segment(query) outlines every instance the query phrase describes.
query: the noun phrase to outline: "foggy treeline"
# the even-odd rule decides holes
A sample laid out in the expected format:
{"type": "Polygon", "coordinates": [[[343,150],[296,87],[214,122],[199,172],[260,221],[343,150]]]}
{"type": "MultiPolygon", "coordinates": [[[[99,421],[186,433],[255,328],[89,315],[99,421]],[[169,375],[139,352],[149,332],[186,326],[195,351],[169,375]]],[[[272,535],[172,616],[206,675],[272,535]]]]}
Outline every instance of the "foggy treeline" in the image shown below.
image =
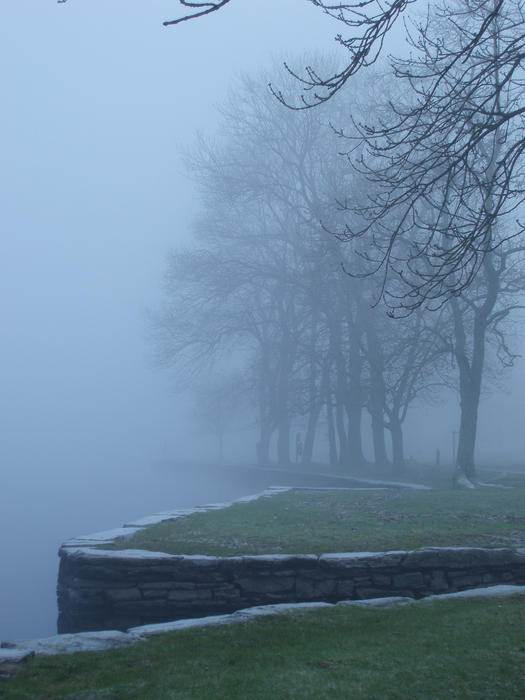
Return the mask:
{"type": "Polygon", "coordinates": [[[263,76],[243,77],[222,107],[220,127],[214,140],[200,139],[187,158],[189,171],[200,187],[201,211],[195,225],[193,246],[170,254],[166,276],[166,303],[154,321],[162,360],[176,368],[179,386],[195,386],[207,414],[221,436],[228,420],[241,421],[253,414],[258,426],[257,458],[260,464],[292,462],[296,425],[305,425],[302,461],[310,464],[321,429],[327,434],[327,461],[353,471],[364,467],[362,423],[370,418],[374,465],[383,471],[389,466],[398,473],[404,469],[403,422],[414,401],[434,400],[443,386],[456,389],[461,409],[456,460],[456,480],[475,481],[475,447],[479,402],[488,369],[511,364],[515,358],[508,340],[514,311],[522,308],[525,273],[519,216],[523,196],[521,156],[523,149],[523,74],[519,60],[525,41],[523,5],[519,0],[460,0],[432,7],[427,18],[412,26],[412,56],[364,70],[338,91],[351,73],[337,72],[330,56],[294,61],[314,66],[301,81],[291,74],[279,74],[280,87],[269,92],[265,84],[276,81],[276,67],[263,76]],[[339,76],[341,85],[322,79],[321,75],[339,76]]]}

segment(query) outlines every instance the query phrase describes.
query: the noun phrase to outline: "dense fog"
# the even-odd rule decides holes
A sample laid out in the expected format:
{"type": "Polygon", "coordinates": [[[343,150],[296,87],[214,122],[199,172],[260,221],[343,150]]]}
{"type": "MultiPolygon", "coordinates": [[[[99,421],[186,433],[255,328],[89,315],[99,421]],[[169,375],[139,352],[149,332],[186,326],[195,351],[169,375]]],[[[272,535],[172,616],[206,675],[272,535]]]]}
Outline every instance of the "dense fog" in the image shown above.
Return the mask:
{"type": "MultiPolygon", "coordinates": [[[[281,127],[293,117],[266,89],[268,80],[290,88],[291,78],[280,68],[283,58],[302,68],[306,50],[312,56],[334,51],[333,37],[340,29],[308,3],[264,0],[236,3],[215,16],[174,28],[161,27],[174,5],[166,2],[6,0],[0,6],[3,102],[0,134],[2,155],[1,182],[1,426],[0,553],[2,564],[0,592],[0,639],[54,634],[57,551],[61,542],[76,535],[120,526],[125,520],[165,509],[239,497],[287,477],[243,472],[240,467],[256,467],[260,440],[254,407],[245,403],[218,411],[235,416],[221,427],[222,443],[198,410],[200,390],[203,403],[210,397],[214,368],[183,374],[176,362],[160,368],[167,355],[152,321],[164,313],[170,255],[180,259],[205,240],[198,234],[221,209],[206,199],[206,176],[197,183],[190,168],[212,142],[219,149],[235,136],[236,118],[226,97],[242,89],[241,74],[250,76],[252,94],[258,94],[274,115],[283,109],[281,127]]],[[[480,403],[476,463],[499,469],[521,468],[524,454],[525,370],[519,359],[505,371],[492,357],[492,373],[480,403]]],[[[459,419],[458,392],[441,386],[411,402],[403,428],[406,461],[433,464],[439,447],[442,469],[452,471],[459,419]]],[[[221,354],[214,369],[234,373],[249,366],[250,348],[241,341],[221,354]]],[[[319,470],[328,472],[328,420],[321,415],[313,459],[319,470]]],[[[292,463],[297,433],[306,434],[307,412],[298,410],[288,425],[292,463]]],[[[373,438],[368,414],[362,413],[363,456],[373,460],[373,438]]],[[[400,33],[391,36],[389,48],[405,52],[400,33]]],[[[510,346],[517,355],[524,347],[517,328],[510,346]]],[[[276,436],[272,433],[270,461],[276,463],[276,436]]],[[[331,271],[348,284],[337,260],[331,271]]],[[[349,102],[339,101],[339,118],[348,113],[349,102]]],[[[372,313],[387,318],[380,305],[372,313]]],[[[201,274],[189,267],[190,279],[201,274]]]]}

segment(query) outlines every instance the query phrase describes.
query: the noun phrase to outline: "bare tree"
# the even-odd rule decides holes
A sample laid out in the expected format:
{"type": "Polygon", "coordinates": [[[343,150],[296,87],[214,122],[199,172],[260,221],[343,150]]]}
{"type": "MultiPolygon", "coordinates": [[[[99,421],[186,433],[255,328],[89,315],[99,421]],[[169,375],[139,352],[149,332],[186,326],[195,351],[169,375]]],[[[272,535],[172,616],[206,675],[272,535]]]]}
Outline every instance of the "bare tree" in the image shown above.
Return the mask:
{"type": "MultiPolygon", "coordinates": [[[[318,417],[325,401],[332,403],[333,391],[324,391],[323,372],[338,372],[338,381],[330,385],[338,393],[335,407],[340,444],[339,461],[348,465],[346,422],[358,427],[361,407],[350,416],[346,374],[349,366],[347,304],[354,283],[342,273],[337,242],[320,227],[319,218],[333,218],[333,192],[342,189],[348,171],[337,153],[337,141],[321,113],[283,113],[273,98],[253,80],[245,79],[242,90],[224,108],[223,143],[209,145],[203,142],[188,160],[202,192],[203,210],[196,232],[199,249],[175,255],[171,261],[168,310],[160,321],[165,335],[157,337],[171,361],[225,354],[240,345],[251,368],[253,392],[258,398],[261,431],[258,452],[260,462],[268,462],[270,435],[277,433],[277,460],[284,464],[290,461],[290,431],[293,418],[307,417],[304,461],[311,461],[318,417]]],[[[362,456],[359,429],[353,429],[352,450],[362,456]]]]}
{"type": "Polygon", "coordinates": [[[475,451],[479,406],[486,370],[488,341],[493,339],[498,360],[503,366],[511,366],[516,356],[510,350],[506,336],[506,329],[509,320],[516,311],[523,308],[523,292],[525,288],[525,275],[524,246],[507,243],[485,256],[482,269],[469,289],[459,297],[453,297],[444,309],[451,317],[452,331],[448,337],[442,335],[442,341],[453,355],[458,371],[458,391],[460,399],[460,417],[459,436],[454,479],[457,484],[469,486],[476,482],[475,451]]]}
{"type": "MultiPolygon", "coordinates": [[[[481,267],[484,255],[492,249],[489,230],[494,222],[523,202],[522,172],[525,141],[522,135],[525,111],[522,62],[525,55],[525,19],[522,0],[466,0],[457,4],[449,0],[432,11],[432,21],[412,24],[408,16],[405,33],[420,57],[415,61],[394,61],[396,73],[416,95],[416,106],[396,107],[397,122],[377,126],[369,122],[363,127],[375,160],[383,160],[383,181],[390,184],[366,209],[372,224],[360,229],[351,226],[345,233],[351,238],[367,233],[378,245],[379,257],[371,257],[372,271],[383,273],[385,285],[390,271],[408,281],[409,290],[402,296],[402,306],[410,309],[427,300],[444,299],[468,287],[481,267]],[[490,191],[470,167],[497,131],[502,142],[498,158],[493,158],[490,191]],[[452,227],[440,215],[443,203],[454,210],[452,227]],[[435,31],[437,15],[445,29],[435,31]],[[484,192],[481,209],[476,195],[484,192]],[[446,246],[442,240],[447,231],[450,237],[446,246]],[[420,233],[415,239],[411,234],[415,227],[420,233]],[[453,202],[461,208],[456,212],[453,202]]],[[[375,63],[395,22],[415,4],[414,0],[367,0],[348,2],[307,1],[342,25],[346,35],[338,34],[335,39],[349,54],[343,68],[335,72],[308,64],[302,73],[286,66],[302,88],[299,102],[293,106],[281,90],[271,89],[280,102],[301,110],[329,101],[357,72],[375,63]]],[[[178,0],[187,13],[163,23],[168,27],[223,10],[232,0],[178,0]]],[[[399,287],[387,288],[387,302],[396,306],[399,287]]],[[[523,228],[519,224],[507,235],[516,235],[523,228]]],[[[377,162],[366,164],[377,174],[377,162]]]]}
{"type": "Polygon", "coordinates": [[[443,313],[429,313],[419,307],[412,314],[402,319],[385,319],[382,331],[383,335],[382,342],[385,349],[384,370],[385,402],[385,425],[390,432],[392,445],[392,464],[394,472],[403,472],[405,468],[403,425],[409,409],[417,399],[425,400],[430,398],[444,386],[441,377],[442,367],[448,360],[449,348],[442,342],[436,342],[436,337],[447,329],[447,319],[443,313]]]}
{"type": "MultiPolygon", "coordinates": [[[[291,425],[307,423],[304,462],[311,461],[318,424],[326,414],[330,462],[344,469],[361,468],[365,462],[361,440],[361,421],[364,407],[368,407],[372,421],[374,461],[381,469],[388,463],[384,428],[391,432],[394,469],[403,467],[402,423],[413,400],[439,381],[435,363],[447,352],[453,352],[459,365],[461,322],[468,347],[474,337],[483,341],[492,328],[496,336],[513,306],[501,295],[519,287],[519,266],[505,262],[495,300],[492,285],[486,294],[476,280],[476,298],[458,299],[458,320],[453,328],[453,311],[426,315],[421,308],[405,318],[389,319],[380,308],[371,309],[379,286],[377,277],[352,278],[343,274],[341,259],[348,266],[350,247],[341,246],[318,222],[324,220],[329,230],[349,215],[333,206],[333,194],[351,189],[360,198],[364,190],[362,175],[348,168],[337,155],[338,140],[328,126],[328,118],[338,114],[333,102],[319,110],[299,113],[282,111],[274,99],[260,87],[260,81],[247,79],[223,110],[224,122],[219,143],[202,143],[190,160],[202,193],[202,212],[195,230],[196,248],[174,255],[170,269],[167,310],[162,319],[161,343],[171,362],[215,362],[221,368],[222,357],[234,357],[243,365],[247,391],[255,396],[260,428],[258,459],[263,464],[270,460],[270,441],[275,434],[278,462],[289,463],[291,425]],[[478,304],[484,307],[484,332],[474,331],[468,311],[478,304]],[[443,318],[448,318],[449,328],[443,328],[443,318]]],[[[506,243],[487,256],[483,270],[505,250],[517,263],[519,254],[506,243]]],[[[468,408],[465,392],[461,394],[462,410],[477,413],[477,401],[468,408]]]]}
{"type": "Polygon", "coordinates": [[[504,240],[522,233],[523,227],[516,221],[497,242],[492,234],[495,224],[519,208],[524,198],[522,153],[525,146],[523,135],[523,77],[520,65],[520,49],[525,39],[525,21],[520,0],[509,0],[504,6],[497,0],[462,0],[451,7],[441,5],[424,25],[417,26],[412,42],[418,57],[394,62],[397,77],[406,87],[407,101],[391,105],[391,116],[374,125],[370,122],[361,125],[360,133],[369,148],[358,165],[375,185],[367,203],[359,208],[366,221],[360,228],[353,221],[342,234],[342,239],[355,241],[365,235],[366,250],[361,253],[370,265],[369,271],[382,273],[385,302],[393,308],[412,309],[425,302],[434,307],[468,287],[481,267],[485,256],[504,240]],[[370,253],[370,242],[374,245],[375,253],[370,253]]]}
{"type": "MultiPolygon", "coordinates": [[[[302,109],[319,104],[328,100],[342,88],[350,78],[362,68],[369,66],[376,61],[382,49],[385,39],[397,20],[414,0],[392,0],[384,2],[380,0],[359,0],[348,3],[334,3],[321,0],[306,0],[326,14],[342,24],[351,34],[347,37],[337,34],[335,39],[351,56],[342,70],[334,73],[324,70],[324,75],[316,68],[308,64],[301,76],[289,67],[289,72],[297,79],[304,89],[300,104],[295,108],[302,109]]],[[[163,26],[173,26],[214,13],[225,8],[232,0],[179,0],[179,4],[190,11],[176,18],[163,21],[163,26]]],[[[279,90],[273,92],[281,101],[286,102],[279,90]]],[[[57,0],[59,4],[69,0],[57,0]]]]}
{"type": "MultiPolygon", "coordinates": [[[[525,19],[522,0],[465,0],[457,4],[446,1],[421,22],[406,23],[408,38],[418,55],[416,59],[393,61],[396,75],[415,96],[415,103],[392,106],[396,119],[378,125],[369,120],[362,125],[362,135],[367,139],[371,157],[363,164],[370,177],[381,179],[383,187],[362,210],[369,222],[360,228],[353,222],[341,236],[351,239],[366,235],[365,256],[371,264],[370,272],[382,273],[387,304],[411,309],[427,301],[443,300],[469,287],[493,244],[489,232],[495,222],[517,208],[523,200],[524,103],[522,62],[525,55],[525,19]],[[375,243],[377,255],[369,255],[370,238],[375,243]],[[498,152],[494,151],[494,133],[498,134],[498,152]],[[481,157],[486,157],[485,169],[478,166],[481,157]],[[391,272],[397,280],[391,285],[389,279],[391,272]],[[400,291],[399,279],[406,287],[400,291]]],[[[310,0],[316,7],[343,25],[350,36],[337,35],[337,41],[351,54],[343,69],[335,73],[308,65],[302,74],[286,66],[303,89],[298,110],[329,101],[360,69],[375,63],[391,27],[412,3],[404,0],[334,3],[310,0]]],[[[224,8],[227,2],[182,3],[193,11],[176,20],[174,24],[224,8]]],[[[283,92],[272,88],[275,96],[286,105],[293,106],[283,92]]],[[[519,223],[507,235],[518,235],[523,229],[519,223]]]]}
{"type": "MultiPolygon", "coordinates": [[[[396,63],[397,75],[408,82],[416,99],[415,105],[393,107],[395,120],[362,130],[369,148],[369,156],[360,160],[365,172],[378,186],[363,211],[369,222],[357,235],[371,231],[378,256],[364,254],[368,261],[382,268],[387,304],[411,310],[425,303],[435,307],[448,302],[454,329],[452,349],[458,365],[461,414],[455,481],[469,484],[476,477],[474,457],[479,402],[485,366],[486,341],[492,328],[506,348],[504,336],[495,326],[521,304],[507,295],[511,288],[515,294],[522,289],[520,263],[507,267],[509,255],[519,256],[523,247],[515,240],[524,230],[510,215],[522,204],[524,191],[519,156],[525,143],[515,121],[521,113],[522,78],[515,50],[523,41],[524,20],[521,3],[510,0],[503,6],[495,0],[460,0],[451,8],[442,6],[434,17],[417,30],[419,58],[396,63]],[[394,283],[388,288],[387,276],[393,271],[394,283]]],[[[353,239],[356,231],[348,231],[348,238],[353,239]]]]}
{"type": "MultiPolygon", "coordinates": [[[[287,66],[289,71],[299,82],[303,89],[300,103],[295,109],[304,109],[325,102],[335,95],[347,82],[354,75],[362,68],[372,65],[377,60],[386,37],[397,20],[404,12],[412,0],[392,0],[385,2],[378,0],[369,0],[341,3],[326,2],[322,0],[306,0],[326,14],[342,24],[350,32],[350,36],[344,37],[340,34],[335,35],[336,41],[351,55],[343,69],[334,73],[320,71],[319,67],[307,65],[302,75],[287,66]]],[[[174,25],[215,12],[224,8],[231,0],[205,0],[194,2],[179,0],[180,5],[193,10],[178,18],[164,22],[165,26],[174,25]]],[[[272,89],[276,97],[285,104],[289,105],[282,92],[272,89]]]]}

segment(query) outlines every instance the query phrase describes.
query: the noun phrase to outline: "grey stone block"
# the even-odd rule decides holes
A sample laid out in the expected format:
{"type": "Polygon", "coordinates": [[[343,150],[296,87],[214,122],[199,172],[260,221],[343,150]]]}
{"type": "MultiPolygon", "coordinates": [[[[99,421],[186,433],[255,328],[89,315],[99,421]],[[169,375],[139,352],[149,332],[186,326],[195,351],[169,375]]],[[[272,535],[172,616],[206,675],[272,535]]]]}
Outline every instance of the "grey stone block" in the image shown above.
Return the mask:
{"type": "MultiPolygon", "coordinates": [[[[109,631],[86,632],[77,634],[64,634],[42,639],[14,642],[20,649],[19,653],[26,656],[35,654],[44,656],[73,653],[80,651],[104,651],[110,649],[125,647],[135,643],[137,638],[113,629],[109,631]]],[[[3,648],[0,652],[0,661],[4,652],[3,648]]]]}
{"type": "Polygon", "coordinates": [[[337,594],[339,598],[347,597],[351,598],[353,595],[355,590],[355,586],[354,582],[350,580],[344,581],[339,581],[337,587],[337,594]]]}
{"type": "Polygon", "coordinates": [[[142,591],[142,597],[146,600],[163,599],[167,599],[168,595],[168,589],[164,588],[156,588],[152,589],[147,589],[142,591]]]}
{"type": "Polygon", "coordinates": [[[337,582],[333,580],[316,581],[297,579],[295,590],[297,600],[308,600],[323,597],[331,598],[336,594],[337,588],[337,582]]]}
{"type": "Polygon", "coordinates": [[[232,584],[233,585],[222,585],[219,587],[214,587],[212,590],[213,596],[218,600],[232,600],[240,597],[240,592],[238,588],[232,584]]]}
{"type": "Polygon", "coordinates": [[[462,568],[501,566],[508,566],[512,564],[515,558],[515,550],[505,549],[459,548],[429,548],[413,551],[408,553],[402,564],[404,568],[418,569],[429,568],[449,569],[462,568]]]}
{"type": "Polygon", "coordinates": [[[461,587],[474,587],[483,584],[483,575],[478,573],[470,574],[465,573],[457,574],[450,572],[449,577],[452,586],[456,588],[461,587]]]}
{"type": "Polygon", "coordinates": [[[62,584],[71,589],[90,589],[105,590],[113,588],[124,588],[129,587],[133,582],[123,579],[113,579],[109,580],[79,578],[77,577],[67,577],[62,580],[62,584]]]}
{"type": "Polygon", "coordinates": [[[199,601],[212,598],[212,592],[208,589],[201,589],[199,590],[173,590],[169,591],[168,596],[168,601],[199,601]]]}
{"type": "Polygon", "coordinates": [[[239,586],[244,594],[251,593],[283,593],[290,592],[294,589],[295,583],[295,578],[291,577],[261,576],[259,577],[247,578],[243,578],[238,581],[239,586]]]}
{"type": "Polygon", "coordinates": [[[355,593],[356,597],[359,599],[368,599],[384,597],[391,596],[392,591],[389,589],[383,589],[371,587],[357,587],[355,593]]]}
{"type": "Polygon", "coordinates": [[[104,599],[102,595],[86,597],[71,592],[68,601],[62,600],[61,603],[61,610],[66,609],[73,614],[80,613],[94,615],[103,611],[108,608],[108,604],[104,599]]]}
{"type": "Polygon", "coordinates": [[[113,616],[124,616],[141,618],[154,614],[164,616],[168,610],[167,602],[163,600],[140,600],[138,601],[125,601],[113,603],[112,612],[113,616]]]}
{"type": "Polygon", "coordinates": [[[316,582],[308,579],[298,579],[296,583],[296,596],[298,600],[308,600],[312,599],[316,597],[316,582]]]}
{"type": "Polygon", "coordinates": [[[113,589],[107,590],[105,594],[107,599],[113,602],[128,601],[138,601],[142,598],[140,590],[137,588],[128,588],[126,589],[113,589]]]}
{"type": "Polygon", "coordinates": [[[393,567],[398,567],[406,555],[405,551],[393,551],[391,552],[356,552],[332,554],[325,554],[320,557],[320,561],[331,565],[335,565],[340,568],[371,568],[388,566],[393,567]]]}
{"type": "Polygon", "coordinates": [[[438,570],[433,572],[431,576],[431,587],[432,591],[436,592],[445,591],[449,589],[449,584],[445,575],[443,571],[438,570]]]}
{"type": "Polygon", "coordinates": [[[395,575],[392,578],[392,583],[395,588],[413,589],[422,588],[425,584],[423,574],[420,572],[409,572],[395,575]]]}
{"type": "Polygon", "coordinates": [[[186,581],[185,582],[169,580],[163,579],[165,580],[148,581],[140,583],[139,587],[141,591],[145,592],[150,590],[161,589],[169,590],[172,589],[193,590],[197,587],[195,583],[186,581]]]}
{"type": "MultiPolygon", "coordinates": [[[[109,561],[106,566],[98,565],[97,564],[89,565],[85,563],[80,566],[74,567],[73,572],[73,577],[78,581],[82,580],[101,581],[106,581],[110,582],[119,581],[122,575],[122,570],[118,567],[113,567],[109,561]]],[[[125,579],[129,586],[129,580],[126,575],[125,579]]]]}
{"type": "Polygon", "coordinates": [[[102,590],[98,589],[71,589],[66,593],[69,603],[74,604],[80,604],[94,600],[98,599],[103,600],[104,594],[102,590]]]}

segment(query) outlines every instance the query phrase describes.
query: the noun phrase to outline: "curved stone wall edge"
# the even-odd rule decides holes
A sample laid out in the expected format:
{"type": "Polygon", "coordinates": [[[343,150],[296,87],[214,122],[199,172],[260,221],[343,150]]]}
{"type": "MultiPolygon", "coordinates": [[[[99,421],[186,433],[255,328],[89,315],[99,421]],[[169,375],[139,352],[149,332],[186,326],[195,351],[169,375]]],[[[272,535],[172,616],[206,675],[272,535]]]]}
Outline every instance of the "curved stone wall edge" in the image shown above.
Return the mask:
{"type": "Polygon", "coordinates": [[[151,524],[186,516],[192,513],[228,507],[234,503],[247,502],[288,490],[293,487],[272,487],[263,492],[228,503],[217,504],[156,514],[128,524],[121,528],[76,538],[64,543],[60,549],[60,565],[57,590],[59,611],[58,633],[73,633],[98,630],[122,629],[183,619],[228,614],[250,607],[263,605],[371,599],[394,596],[418,598],[498,584],[525,585],[525,549],[487,549],[466,547],[428,548],[410,551],[326,553],[321,555],[303,554],[286,554],[219,557],[199,555],[177,555],[139,550],[100,550],[96,546],[113,542],[115,538],[129,535],[151,524]]]}

